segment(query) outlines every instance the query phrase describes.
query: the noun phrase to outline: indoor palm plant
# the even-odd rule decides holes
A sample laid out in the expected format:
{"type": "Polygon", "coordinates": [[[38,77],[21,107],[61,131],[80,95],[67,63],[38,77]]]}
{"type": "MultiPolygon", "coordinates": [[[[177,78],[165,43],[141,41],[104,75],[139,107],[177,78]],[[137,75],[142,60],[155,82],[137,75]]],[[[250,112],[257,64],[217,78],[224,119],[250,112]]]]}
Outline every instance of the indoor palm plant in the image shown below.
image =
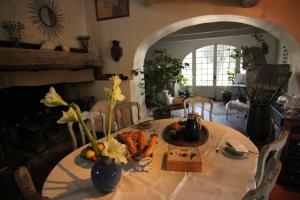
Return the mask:
{"type": "Polygon", "coordinates": [[[60,95],[56,93],[54,87],[51,87],[49,92],[46,94],[45,98],[41,100],[41,104],[42,103],[49,107],[63,106],[68,108],[67,112],[63,111],[63,116],[56,122],[62,124],[70,122],[77,122],[81,124],[94,152],[96,157],[98,158],[91,171],[91,177],[94,184],[100,191],[105,193],[113,191],[120,179],[122,170],[121,167],[121,163],[127,163],[127,160],[125,156],[126,150],[126,145],[119,143],[116,139],[111,136],[112,118],[112,114],[116,101],[121,101],[125,99],[124,95],[122,95],[120,87],[121,81],[118,76],[114,76],[111,78],[112,82],[112,86],[110,89],[106,88],[105,90],[109,100],[107,133],[106,138],[102,145],[98,145],[95,139],[86,125],[82,116],[80,108],[74,103],[68,103],[62,99],[60,95]]]}

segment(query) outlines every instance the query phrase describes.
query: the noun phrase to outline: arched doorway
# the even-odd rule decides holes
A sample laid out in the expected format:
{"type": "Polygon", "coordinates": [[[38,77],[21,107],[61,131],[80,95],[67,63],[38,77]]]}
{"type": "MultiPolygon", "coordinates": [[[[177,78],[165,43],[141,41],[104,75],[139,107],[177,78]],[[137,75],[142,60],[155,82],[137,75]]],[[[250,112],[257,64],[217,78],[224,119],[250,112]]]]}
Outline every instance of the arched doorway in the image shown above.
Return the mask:
{"type": "MultiPolygon", "coordinates": [[[[153,33],[143,40],[138,47],[135,53],[134,59],[133,66],[138,67],[142,67],[144,62],[145,56],[149,48],[155,43],[162,38],[169,34],[177,31],[183,28],[203,23],[226,22],[234,22],[247,24],[261,29],[271,34],[282,41],[286,45],[289,50],[290,54],[295,55],[291,64],[291,66],[293,73],[289,83],[289,93],[296,93],[296,94],[300,92],[300,87],[298,83],[300,83],[300,78],[298,77],[300,73],[300,69],[298,69],[296,64],[300,59],[297,55],[300,55],[300,46],[290,33],[284,29],[271,22],[256,18],[236,15],[206,15],[197,17],[183,20],[171,24],[153,33]]],[[[143,98],[140,94],[139,90],[135,88],[132,92],[132,95],[135,95],[140,102],[144,102],[143,98]]],[[[142,77],[138,76],[133,78],[136,82],[140,81],[142,77]]]]}

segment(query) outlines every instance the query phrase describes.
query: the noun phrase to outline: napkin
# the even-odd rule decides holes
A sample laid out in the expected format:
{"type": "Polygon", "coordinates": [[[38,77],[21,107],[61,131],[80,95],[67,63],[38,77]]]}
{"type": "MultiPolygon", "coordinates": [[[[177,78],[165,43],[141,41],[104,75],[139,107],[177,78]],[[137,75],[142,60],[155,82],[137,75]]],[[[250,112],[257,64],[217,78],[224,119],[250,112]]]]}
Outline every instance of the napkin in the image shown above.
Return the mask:
{"type": "Polygon", "coordinates": [[[234,150],[234,151],[242,153],[247,153],[248,151],[248,149],[242,144],[237,140],[235,139],[229,139],[226,141],[226,145],[234,150]]]}

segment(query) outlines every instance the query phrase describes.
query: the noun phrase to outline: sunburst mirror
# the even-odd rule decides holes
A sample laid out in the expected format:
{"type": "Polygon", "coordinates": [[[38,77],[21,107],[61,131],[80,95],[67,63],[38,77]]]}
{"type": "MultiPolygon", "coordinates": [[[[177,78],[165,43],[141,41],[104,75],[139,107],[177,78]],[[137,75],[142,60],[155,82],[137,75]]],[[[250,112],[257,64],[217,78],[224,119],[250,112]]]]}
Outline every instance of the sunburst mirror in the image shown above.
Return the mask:
{"type": "Polygon", "coordinates": [[[57,5],[58,4],[55,4],[54,0],[29,0],[27,6],[31,15],[30,17],[33,23],[33,24],[37,25],[37,29],[50,39],[56,37],[64,32],[64,24],[63,26],[64,19],[63,15],[60,11],[57,5]]]}

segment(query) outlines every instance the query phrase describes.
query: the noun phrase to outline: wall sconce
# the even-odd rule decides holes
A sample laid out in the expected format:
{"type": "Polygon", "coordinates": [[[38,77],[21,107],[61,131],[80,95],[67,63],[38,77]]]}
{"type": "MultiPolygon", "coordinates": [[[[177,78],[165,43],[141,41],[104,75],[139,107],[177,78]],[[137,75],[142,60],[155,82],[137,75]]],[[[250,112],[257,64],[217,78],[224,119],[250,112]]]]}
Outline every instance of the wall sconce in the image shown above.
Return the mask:
{"type": "Polygon", "coordinates": [[[119,45],[120,43],[120,41],[114,40],[112,42],[113,45],[111,49],[111,55],[114,61],[118,62],[122,56],[123,54],[123,50],[121,46],[119,45]]]}

